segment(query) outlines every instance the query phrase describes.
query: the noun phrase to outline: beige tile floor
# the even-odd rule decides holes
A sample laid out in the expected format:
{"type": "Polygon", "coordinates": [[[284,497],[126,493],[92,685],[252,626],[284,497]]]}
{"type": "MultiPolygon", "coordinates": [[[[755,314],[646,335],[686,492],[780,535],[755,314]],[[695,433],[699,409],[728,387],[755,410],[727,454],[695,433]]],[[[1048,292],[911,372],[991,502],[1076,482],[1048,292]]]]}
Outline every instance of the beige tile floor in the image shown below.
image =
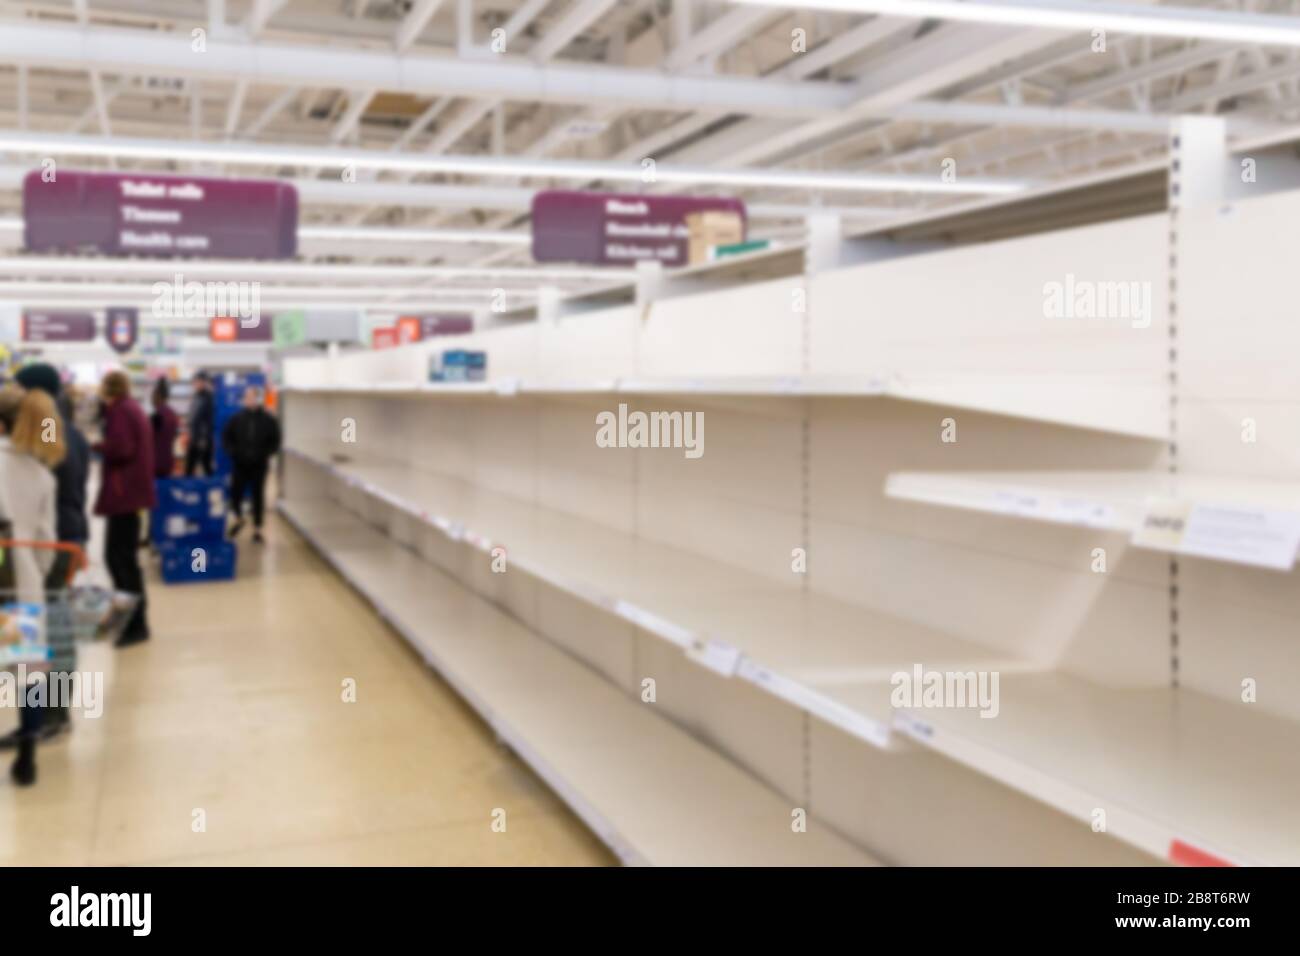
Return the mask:
{"type": "MultiPolygon", "coordinates": [[[[38,785],[21,791],[0,777],[0,865],[236,864],[304,865],[609,865],[614,858],[526,766],[496,743],[491,732],[283,522],[275,521],[262,551],[244,541],[238,581],[168,588],[151,579],[153,641],[131,649],[87,648],[78,667],[105,672],[105,712],[99,720],[79,719],[73,735],[40,750],[38,785]],[[357,703],[341,701],[344,678],[356,680],[357,703]],[[494,833],[490,822],[495,808],[506,810],[506,831],[494,833]],[[207,828],[194,832],[194,811],[203,810],[207,828]]],[[[9,712],[0,715],[4,730],[14,722],[9,712]]]]}

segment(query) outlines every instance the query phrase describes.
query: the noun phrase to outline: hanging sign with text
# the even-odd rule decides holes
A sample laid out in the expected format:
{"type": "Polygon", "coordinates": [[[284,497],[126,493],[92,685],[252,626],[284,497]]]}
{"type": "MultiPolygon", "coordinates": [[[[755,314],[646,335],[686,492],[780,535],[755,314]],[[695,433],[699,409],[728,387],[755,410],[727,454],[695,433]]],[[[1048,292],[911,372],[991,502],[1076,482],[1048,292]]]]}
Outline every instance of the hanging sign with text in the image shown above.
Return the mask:
{"type": "Polygon", "coordinates": [[[31,343],[60,342],[89,342],[95,338],[95,321],[94,314],[90,312],[63,312],[29,311],[22,314],[22,341],[31,343]]]}
{"type": "Polygon", "coordinates": [[[24,245],[29,252],[97,252],[102,254],[171,257],[183,256],[252,259],[291,259],[297,252],[298,195],[293,184],[270,180],[244,180],[146,174],[61,171],[49,181],[37,170],[26,175],[23,186],[24,245]]]}
{"type": "Polygon", "coordinates": [[[689,239],[687,217],[695,213],[710,212],[734,213],[744,224],[746,208],[741,200],[717,197],[669,196],[565,191],[546,191],[535,194],[532,204],[532,253],[536,262],[576,262],[603,265],[630,265],[642,261],[658,261],[668,268],[687,265],[689,239]]]}

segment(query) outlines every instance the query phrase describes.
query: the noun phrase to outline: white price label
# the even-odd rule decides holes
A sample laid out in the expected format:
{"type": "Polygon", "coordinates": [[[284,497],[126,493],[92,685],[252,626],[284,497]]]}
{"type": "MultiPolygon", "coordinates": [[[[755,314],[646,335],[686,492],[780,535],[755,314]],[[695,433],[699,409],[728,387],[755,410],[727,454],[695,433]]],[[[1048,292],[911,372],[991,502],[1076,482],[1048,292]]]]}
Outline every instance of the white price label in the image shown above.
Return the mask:
{"type": "Polygon", "coordinates": [[[724,642],[711,640],[695,640],[687,651],[687,656],[703,666],[725,677],[731,677],[736,673],[741,653],[739,649],[724,642]]]}

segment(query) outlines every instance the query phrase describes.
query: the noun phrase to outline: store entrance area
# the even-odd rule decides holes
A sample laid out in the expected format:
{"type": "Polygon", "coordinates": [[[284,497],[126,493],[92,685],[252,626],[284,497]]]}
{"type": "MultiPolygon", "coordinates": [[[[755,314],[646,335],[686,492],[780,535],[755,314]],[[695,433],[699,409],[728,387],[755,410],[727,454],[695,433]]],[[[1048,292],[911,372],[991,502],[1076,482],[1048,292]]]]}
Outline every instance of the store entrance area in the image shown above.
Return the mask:
{"type": "MultiPolygon", "coordinates": [[[[244,549],[237,581],[150,589],[152,639],[133,648],[87,645],[79,668],[102,673],[111,703],[96,720],[77,713],[73,732],[41,748],[39,787],[0,787],[0,865],[585,865],[614,863],[613,857],[552,792],[465,705],[284,522],[271,518],[265,547],[244,549]]],[[[145,562],[155,580],[157,564],[145,562]]]]}

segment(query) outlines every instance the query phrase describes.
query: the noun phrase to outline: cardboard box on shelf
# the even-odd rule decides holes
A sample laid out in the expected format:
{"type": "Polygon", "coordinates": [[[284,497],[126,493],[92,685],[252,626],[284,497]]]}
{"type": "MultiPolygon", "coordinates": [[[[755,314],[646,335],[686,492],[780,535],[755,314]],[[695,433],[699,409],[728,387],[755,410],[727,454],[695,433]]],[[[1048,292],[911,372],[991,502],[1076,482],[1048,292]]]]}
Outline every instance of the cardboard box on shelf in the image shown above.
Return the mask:
{"type": "Polygon", "coordinates": [[[710,249],[715,246],[736,244],[745,241],[745,225],[742,216],[732,212],[707,211],[690,214],[686,217],[689,239],[688,258],[689,264],[696,265],[709,261],[710,249]]]}

